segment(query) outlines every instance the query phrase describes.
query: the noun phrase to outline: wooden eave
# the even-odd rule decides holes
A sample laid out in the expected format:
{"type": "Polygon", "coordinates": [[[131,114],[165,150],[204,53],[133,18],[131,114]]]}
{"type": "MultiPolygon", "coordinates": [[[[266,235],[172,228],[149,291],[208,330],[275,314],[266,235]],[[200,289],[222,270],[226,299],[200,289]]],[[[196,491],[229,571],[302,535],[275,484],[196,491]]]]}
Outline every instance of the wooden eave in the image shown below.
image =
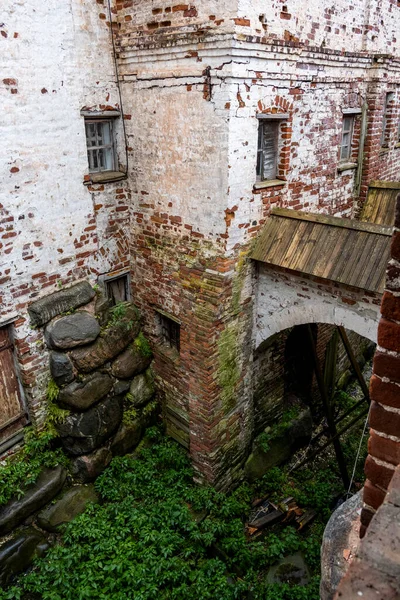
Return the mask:
{"type": "Polygon", "coordinates": [[[261,233],[250,255],[252,259],[273,266],[286,269],[299,274],[305,274],[374,293],[383,293],[385,284],[386,267],[389,259],[392,227],[384,225],[285,209],[273,209],[270,218],[261,233]]]}
{"type": "Polygon", "coordinates": [[[369,187],[368,195],[363,207],[361,215],[361,220],[382,225],[393,226],[395,218],[396,200],[400,192],[400,182],[372,181],[369,187]]]}

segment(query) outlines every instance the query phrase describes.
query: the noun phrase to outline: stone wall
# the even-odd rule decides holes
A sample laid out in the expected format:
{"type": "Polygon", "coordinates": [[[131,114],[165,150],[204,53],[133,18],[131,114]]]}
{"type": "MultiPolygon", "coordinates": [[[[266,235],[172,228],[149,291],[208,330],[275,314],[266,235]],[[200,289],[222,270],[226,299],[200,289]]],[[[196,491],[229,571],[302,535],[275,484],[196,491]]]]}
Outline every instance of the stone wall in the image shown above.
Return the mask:
{"type": "Polygon", "coordinates": [[[156,411],[154,377],[151,367],[152,353],[144,337],[140,333],[141,328],[138,310],[129,303],[120,304],[112,308],[101,293],[95,293],[86,281],[65,290],[57,292],[30,305],[29,311],[34,326],[44,326],[44,336],[49,353],[49,365],[51,376],[48,389],[47,419],[51,418],[53,404],[65,411],[53,422],[65,451],[71,458],[71,472],[77,480],[84,482],[94,479],[109,463],[113,455],[126,453],[140,441],[145,426],[149,424],[156,411]]]}
{"type": "Polygon", "coordinates": [[[365,535],[356,551],[356,555],[349,568],[345,577],[340,583],[334,598],[338,600],[357,600],[361,597],[367,600],[397,600],[400,596],[400,531],[399,527],[400,521],[400,468],[397,466],[383,501],[372,520],[365,535]]]}
{"type": "Polygon", "coordinates": [[[329,0],[318,2],[313,1],[299,4],[296,0],[286,0],[282,2],[275,0],[269,3],[267,12],[264,0],[239,0],[240,32],[247,34],[260,35],[271,41],[283,39],[307,46],[315,46],[357,52],[367,51],[373,53],[389,53],[399,56],[400,51],[397,33],[400,23],[396,2],[392,0],[383,4],[377,0],[369,3],[367,10],[362,2],[350,4],[340,0],[333,5],[329,0]]]}
{"type": "Polygon", "coordinates": [[[272,269],[267,265],[259,264],[257,276],[255,320],[254,335],[256,348],[271,336],[289,327],[307,323],[326,323],[340,325],[374,342],[377,342],[377,330],[379,319],[380,295],[348,287],[335,285],[330,282],[314,278],[292,274],[281,269],[272,269]]]}
{"type": "MultiPolygon", "coordinates": [[[[380,138],[386,92],[393,91],[398,115],[400,78],[397,43],[393,38],[399,16],[393,1],[384,7],[376,0],[365,11],[362,1],[351,7],[342,0],[333,8],[325,2],[303,5],[273,2],[267,16],[261,2],[207,0],[178,5],[165,0],[127,0],[113,2],[110,16],[106,0],[86,3],[70,0],[62,5],[52,0],[37,8],[34,0],[6,1],[3,10],[0,41],[9,60],[0,91],[8,119],[2,146],[1,167],[4,172],[1,206],[0,325],[12,323],[18,365],[31,420],[40,424],[44,417],[44,394],[47,377],[46,351],[41,331],[31,330],[26,309],[35,300],[86,278],[93,282],[102,274],[131,271],[133,299],[143,313],[145,331],[156,347],[155,366],[169,431],[190,449],[196,469],[207,478],[227,484],[239,474],[251,437],[253,428],[251,355],[256,344],[253,323],[255,269],[245,261],[245,252],[275,206],[353,217],[371,178],[398,178],[400,158],[393,120],[389,147],[381,153],[380,138]],[[89,183],[82,110],[121,110],[116,126],[118,168],[128,176],[120,182],[89,183]],[[256,186],[257,114],[287,113],[281,132],[278,170],[280,181],[266,187],[256,186]],[[368,103],[365,153],[359,152],[361,117],[356,118],[352,168],[341,170],[338,155],[344,109],[358,109],[368,103]],[[160,334],[159,309],[181,322],[181,355],[167,352],[160,334]],[[235,474],[224,479],[227,464],[235,474]],[[384,48],[394,55],[376,56],[384,48]]],[[[355,316],[350,304],[343,306],[343,315],[355,316]]],[[[288,316],[281,330],[293,325],[288,316]]]]}
{"type": "Polygon", "coordinates": [[[26,569],[35,557],[42,555],[54,540],[62,525],[84,510],[88,502],[98,502],[92,482],[103,472],[113,457],[123,455],[134,450],[142,439],[146,427],[156,422],[159,410],[155,389],[151,350],[142,333],[138,311],[131,303],[124,303],[112,308],[100,293],[96,294],[87,281],[48,296],[30,305],[29,311],[32,322],[36,327],[43,329],[48,351],[48,369],[51,373],[48,389],[46,427],[54,428],[64,452],[69,459],[68,470],[60,466],[53,469],[43,469],[36,483],[24,487],[24,493],[13,498],[5,505],[0,507],[0,585],[7,583],[14,575],[26,569]]]}

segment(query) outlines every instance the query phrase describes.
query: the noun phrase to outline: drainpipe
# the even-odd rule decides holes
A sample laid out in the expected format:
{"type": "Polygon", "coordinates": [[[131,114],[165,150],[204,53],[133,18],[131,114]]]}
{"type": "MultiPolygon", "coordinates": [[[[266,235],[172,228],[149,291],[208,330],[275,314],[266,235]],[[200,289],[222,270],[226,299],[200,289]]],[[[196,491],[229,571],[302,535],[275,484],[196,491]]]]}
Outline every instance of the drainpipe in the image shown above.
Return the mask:
{"type": "Polygon", "coordinates": [[[361,188],[363,169],[364,153],[364,148],[367,130],[367,113],[368,105],[365,100],[362,106],[361,119],[361,123],[360,138],[358,155],[357,162],[357,169],[355,181],[355,195],[359,199],[361,188]]]}

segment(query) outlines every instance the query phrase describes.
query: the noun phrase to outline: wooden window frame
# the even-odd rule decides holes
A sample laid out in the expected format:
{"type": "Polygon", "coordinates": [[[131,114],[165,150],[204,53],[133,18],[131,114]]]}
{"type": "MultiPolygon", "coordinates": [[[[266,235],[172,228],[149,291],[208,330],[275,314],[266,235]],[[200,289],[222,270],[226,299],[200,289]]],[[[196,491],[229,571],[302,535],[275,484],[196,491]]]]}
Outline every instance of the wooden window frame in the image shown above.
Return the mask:
{"type": "Polygon", "coordinates": [[[13,373],[14,384],[14,404],[15,412],[9,416],[7,420],[1,422],[0,427],[0,452],[5,451],[21,440],[23,436],[23,429],[29,422],[29,417],[26,406],[23,390],[20,379],[20,375],[15,350],[13,335],[13,321],[0,323],[0,330],[5,333],[0,340],[0,353],[9,351],[9,362],[11,359],[11,364],[10,369],[13,373]]]}
{"type": "Polygon", "coordinates": [[[390,135],[391,115],[390,113],[393,107],[392,103],[396,102],[395,101],[395,91],[390,91],[386,93],[385,100],[385,104],[382,123],[382,128],[380,144],[381,148],[385,149],[389,148],[390,140],[390,135]]]}
{"type": "MultiPolygon", "coordinates": [[[[114,119],[102,117],[85,117],[85,131],[87,148],[87,152],[89,168],[89,173],[99,173],[114,172],[116,169],[116,153],[115,142],[114,119]],[[102,126],[109,125],[110,129],[110,144],[99,144],[89,145],[89,138],[87,129],[87,125],[100,123],[102,126]],[[97,161],[99,165],[99,150],[110,151],[111,155],[111,164],[110,168],[105,167],[105,168],[100,167],[96,168],[91,166],[91,155],[97,152],[97,161]]],[[[97,142],[97,135],[96,140],[97,142]]]]}
{"type": "Polygon", "coordinates": [[[259,122],[258,135],[257,158],[256,177],[256,181],[260,182],[263,181],[273,180],[277,178],[278,164],[279,129],[279,122],[267,120],[263,120],[259,122]],[[264,146],[266,129],[267,127],[272,131],[273,145],[274,145],[273,152],[273,163],[271,171],[267,177],[264,171],[265,167],[265,156],[266,150],[264,146]]]}
{"type": "Polygon", "coordinates": [[[351,160],[353,139],[355,120],[355,113],[344,113],[342,121],[342,130],[340,146],[339,151],[339,161],[345,163],[349,162],[351,160]],[[348,144],[344,144],[344,136],[348,134],[349,136],[349,140],[348,144]],[[345,127],[346,120],[350,120],[350,125],[347,130],[345,127]],[[346,156],[343,156],[343,148],[347,148],[347,152],[346,156]]]}
{"type": "Polygon", "coordinates": [[[100,275],[98,278],[98,281],[104,291],[105,296],[110,300],[112,300],[110,293],[110,285],[114,282],[119,279],[125,279],[126,301],[131,301],[131,288],[130,283],[131,283],[129,271],[120,271],[122,272],[117,272],[100,275]]]}
{"type": "Polygon", "coordinates": [[[271,181],[278,181],[280,153],[282,149],[281,126],[283,121],[287,121],[289,118],[289,113],[257,113],[258,127],[257,156],[256,167],[256,182],[261,183],[271,181]],[[275,127],[275,138],[274,140],[275,148],[273,172],[267,177],[265,176],[264,167],[265,166],[264,155],[265,150],[263,146],[264,138],[264,130],[267,125],[275,127]]]}

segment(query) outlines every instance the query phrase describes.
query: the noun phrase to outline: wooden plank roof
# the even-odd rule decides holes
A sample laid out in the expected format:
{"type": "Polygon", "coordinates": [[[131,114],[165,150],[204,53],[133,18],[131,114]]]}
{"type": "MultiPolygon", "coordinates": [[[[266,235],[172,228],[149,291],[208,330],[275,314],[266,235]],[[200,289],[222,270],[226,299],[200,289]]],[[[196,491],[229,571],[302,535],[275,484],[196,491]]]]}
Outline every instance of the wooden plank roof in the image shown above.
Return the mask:
{"type": "Polygon", "coordinates": [[[383,225],[394,226],[396,202],[397,197],[400,193],[400,183],[381,181],[372,181],[370,185],[367,198],[364,204],[361,216],[361,220],[383,225]]]}
{"type": "Polygon", "coordinates": [[[383,293],[385,282],[386,268],[389,257],[392,228],[383,225],[285,209],[274,209],[268,221],[257,240],[250,257],[255,260],[292,271],[317,277],[372,292],[383,293]]]}

